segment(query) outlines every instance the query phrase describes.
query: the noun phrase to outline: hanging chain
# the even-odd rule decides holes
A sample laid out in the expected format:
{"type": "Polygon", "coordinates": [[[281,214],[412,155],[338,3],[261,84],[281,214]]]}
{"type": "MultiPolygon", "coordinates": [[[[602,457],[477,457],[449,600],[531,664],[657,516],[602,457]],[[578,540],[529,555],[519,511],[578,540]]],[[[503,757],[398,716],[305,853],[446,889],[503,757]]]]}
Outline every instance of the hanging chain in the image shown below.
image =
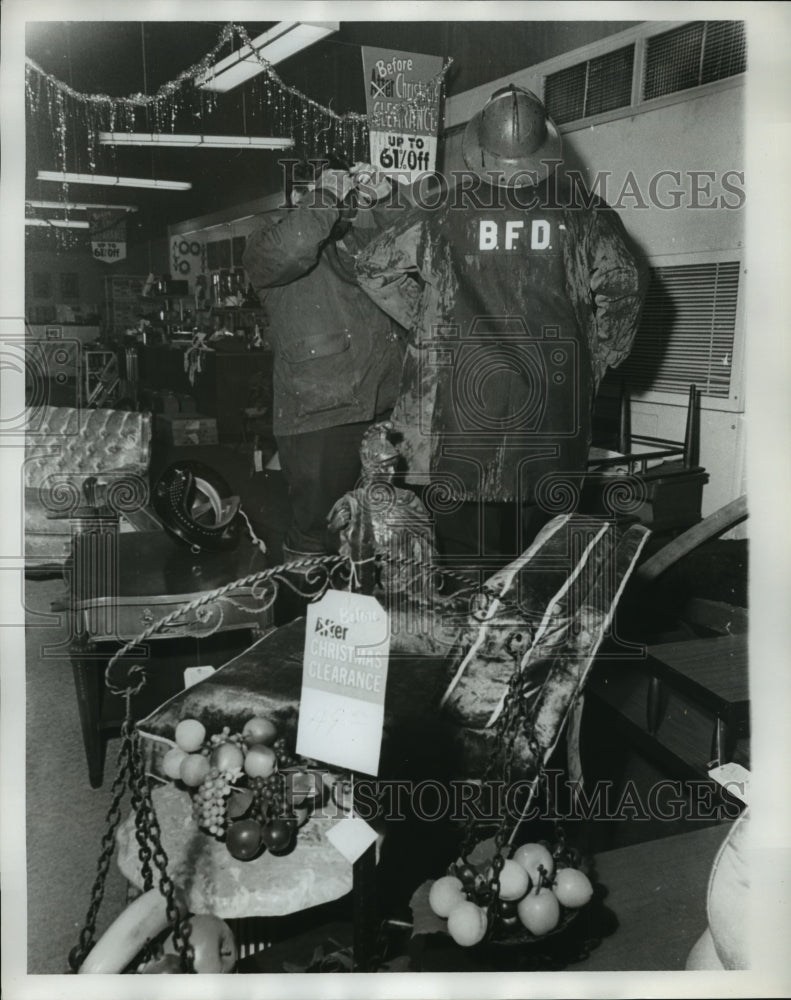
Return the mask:
{"type": "Polygon", "coordinates": [[[134,817],[145,891],[153,887],[152,859],[159,872],[159,888],[165,898],[168,923],[173,926],[173,937],[181,958],[183,972],[194,972],[194,951],[190,943],[190,926],[188,918],[182,918],[176,900],[176,888],[167,871],[167,856],[161,844],[161,830],[154,810],[140,746],[140,737],[132,718],[130,689],[126,698],[126,712],[121,731],[121,742],[112,789],[112,800],[107,816],[90,904],[78,943],[70,952],[68,961],[72,971],[77,972],[95,943],[96,921],[104,895],[106,880],[116,843],[116,834],[121,818],[121,803],[128,784],[134,817]]]}
{"type": "Polygon", "coordinates": [[[85,923],[80,933],[78,943],[69,954],[69,964],[72,971],[76,972],[95,943],[96,919],[103,899],[107,874],[115,846],[115,834],[121,819],[121,803],[125,790],[130,762],[128,733],[123,739],[118,755],[116,767],[116,774],[112,787],[112,798],[105,822],[105,831],[102,838],[100,855],[97,865],[97,874],[92,888],[90,905],[85,918],[85,923]]]}
{"type": "MultiPolygon", "coordinates": [[[[107,876],[115,847],[117,830],[121,820],[121,803],[128,784],[135,820],[135,831],[145,892],[154,887],[155,867],[159,875],[158,887],[165,898],[168,921],[173,928],[173,938],[181,957],[182,972],[194,972],[194,950],[190,942],[191,926],[189,918],[181,916],[176,900],[176,887],[167,870],[168,859],[161,842],[161,830],[151,797],[151,791],[140,746],[140,736],[132,718],[131,700],[146,684],[146,668],[138,664],[128,668],[125,687],[117,686],[111,679],[110,669],[127,653],[176,617],[224,596],[231,591],[263,582],[290,584],[288,577],[277,579],[278,573],[302,570],[309,574],[323,568],[327,571],[326,579],[314,598],[324,592],[337,571],[351,561],[337,555],[300,560],[241,578],[201,597],[155,622],[112,656],[105,670],[105,684],[110,691],[125,697],[126,709],[111,796],[90,903],[77,945],[71,951],[68,959],[71,970],[77,972],[95,943],[97,917],[104,895],[107,876]]],[[[514,712],[512,706],[519,676],[517,670],[510,682],[503,712],[497,723],[497,751],[487,766],[487,781],[498,761],[502,761],[507,752],[511,754],[516,734],[505,732],[513,727],[514,712]]],[[[443,568],[434,567],[433,572],[443,579],[452,579],[463,584],[462,589],[448,596],[447,601],[456,600],[464,592],[476,589],[468,577],[443,568]]],[[[496,874],[492,886],[498,888],[497,876],[503,865],[502,846],[506,829],[503,825],[494,866],[496,874]]],[[[388,561],[388,555],[378,555],[375,560],[381,564],[388,561]]],[[[412,559],[406,563],[418,563],[422,560],[412,559]]],[[[464,850],[465,857],[471,845],[464,850]]]]}
{"type": "MultiPolygon", "coordinates": [[[[150,783],[147,775],[140,745],[139,731],[134,727],[130,737],[130,784],[140,804],[140,828],[152,846],[151,859],[159,874],[159,890],[165,898],[168,922],[173,928],[173,938],[181,958],[182,972],[194,972],[194,951],[190,942],[191,925],[188,917],[182,917],[176,901],[176,887],[167,870],[168,858],[162,845],[160,824],[153,805],[150,783]]],[[[153,875],[149,865],[148,874],[153,888],[153,875]]]]}
{"type": "MultiPolygon", "coordinates": [[[[491,785],[495,776],[501,780],[505,789],[511,785],[517,751],[516,742],[521,733],[527,743],[535,771],[533,782],[539,781],[542,764],[540,750],[534,731],[529,708],[530,701],[522,671],[522,660],[518,660],[509,679],[501,710],[494,725],[494,740],[482,778],[482,786],[491,785]]],[[[487,880],[487,887],[482,903],[486,908],[490,928],[494,928],[500,889],[500,876],[506,860],[513,851],[512,841],[522,817],[517,817],[511,830],[511,820],[503,807],[493,838],[494,851],[487,880]]],[[[469,865],[468,857],[481,835],[474,815],[470,813],[465,824],[460,850],[462,864],[469,865]]]]}
{"type": "MultiPolygon", "coordinates": [[[[135,835],[137,840],[143,883],[143,891],[148,891],[153,888],[154,883],[153,872],[151,867],[152,851],[148,842],[148,828],[143,795],[141,791],[135,765],[136,749],[133,735],[129,732],[130,748],[130,758],[133,763],[130,772],[131,807],[135,820],[135,835]]],[[[123,722],[122,733],[129,730],[128,719],[123,722]]]]}

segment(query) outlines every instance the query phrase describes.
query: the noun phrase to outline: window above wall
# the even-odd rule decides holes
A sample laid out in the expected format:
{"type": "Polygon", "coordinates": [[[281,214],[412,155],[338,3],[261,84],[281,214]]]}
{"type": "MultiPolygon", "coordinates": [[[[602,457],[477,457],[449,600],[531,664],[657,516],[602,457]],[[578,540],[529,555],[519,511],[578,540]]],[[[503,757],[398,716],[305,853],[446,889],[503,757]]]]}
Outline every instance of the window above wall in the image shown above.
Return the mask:
{"type": "Polygon", "coordinates": [[[744,21],[697,21],[676,25],[666,30],[662,24],[647,24],[601,43],[550,61],[542,67],[543,97],[549,113],[558,125],[582,122],[610,113],[627,113],[638,109],[645,103],[737,77],[746,72],[746,34],[744,21]],[[624,45],[624,36],[631,36],[629,44],[624,45]]]}
{"type": "Polygon", "coordinates": [[[642,94],[643,100],[648,100],[743,73],[746,67],[745,23],[736,21],[696,22],[682,26],[647,39],[642,94]]]}
{"type": "Polygon", "coordinates": [[[632,44],[551,74],[546,77],[544,100],[551,116],[557,125],[627,106],[631,103],[633,66],[635,46],[632,44]]]}

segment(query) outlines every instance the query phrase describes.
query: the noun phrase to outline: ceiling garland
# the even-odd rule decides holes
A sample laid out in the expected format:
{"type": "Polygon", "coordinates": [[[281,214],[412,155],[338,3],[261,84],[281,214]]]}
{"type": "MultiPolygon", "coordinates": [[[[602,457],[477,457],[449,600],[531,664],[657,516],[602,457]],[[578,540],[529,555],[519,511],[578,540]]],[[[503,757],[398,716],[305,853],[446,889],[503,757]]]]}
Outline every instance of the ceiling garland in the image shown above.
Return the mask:
{"type": "MultiPolygon", "coordinates": [[[[31,115],[48,114],[54,143],[56,168],[63,171],[80,167],[84,151],[90,172],[96,171],[100,148],[99,132],[137,131],[138,116],[145,116],[146,131],[174,131],[178,118],[185,115],[202,122],[217,109],[218,94],[198,88],[196,80],[212,75],[212,69],[222,49],[237,40],[251,49],[262,68],[263,83],[251,89],[260,107],[250,109],[261,113],[271,134],[280,137],[292,137],[301,155],[314,157],[340,150],[351,163],[367,156],[368,120],[366,115],[351,111],[339,114],[285,83],[271,64],[253,47],[245,27],[229,23],[222,30],[215,45],[197,62],[163,85],[153,94],[136,93],[125,97],[80,93],[43,69],[32,58],[26,57],[26,86],[27,106],[31,115]]],[[[426,84],[441,87],[453,60],[448,59],[435,79],[426,84]]],[[[420,107],[428,99],[419,94],[404,103],[408,107],[420,107]]]]}

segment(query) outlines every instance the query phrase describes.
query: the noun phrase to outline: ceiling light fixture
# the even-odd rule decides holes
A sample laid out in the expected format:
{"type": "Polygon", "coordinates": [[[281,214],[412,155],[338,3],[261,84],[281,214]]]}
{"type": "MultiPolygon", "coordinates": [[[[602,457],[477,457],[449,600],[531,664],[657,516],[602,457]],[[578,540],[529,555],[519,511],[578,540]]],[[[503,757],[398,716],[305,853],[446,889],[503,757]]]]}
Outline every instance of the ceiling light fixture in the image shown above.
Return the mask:
{"type": "Polygon", "coordinates": [[[142,146],[162,146],[191,148],[201,146],[212,148],[248,148],[278,150],[292,148],[294,139],[286,138],[249,136],[149,133],[99,132],[100,144],[119,146],[127,145],[142,146]]]}
{"type": "Polygon", "coordinates": [[[120,186],[179,191],[189,190],[192,186],[191,182],[173,181],[156,179],[125,177],[106,175],[61,172],[38,170],[37,180],[81,184],[96,184],[108,186],[120,186]]]}
{"type": "Polygon", "coordinates": [[[255,54],[259,55],[270,64],[276,64],[338,31],[341,26],[338,22],[283,22],[276,24],[273,28],[251,40],[250,45],[244,44],[242,48],[221,60],[208,70],[206,74],[196,79],[196,85],[202,89],[224,93],[263,72],[264,67],[255,54]]]}
{"type": "Polygon", "coordinates": [[[28,218],[24,220],[26,226],[65,228],[87,229],[90,225],[89,221],[81,220],[46,219],[36,218],[28,218]]]}
{"type": "Polygon", "coordinates": [[[134,212],[138,211],[138,206],[97,203],[69,202],[39,200],[29,200],[25,203],[27,207],[36,208],[58,209],[69,210],[110,209],[121,211],[134,212]]]}

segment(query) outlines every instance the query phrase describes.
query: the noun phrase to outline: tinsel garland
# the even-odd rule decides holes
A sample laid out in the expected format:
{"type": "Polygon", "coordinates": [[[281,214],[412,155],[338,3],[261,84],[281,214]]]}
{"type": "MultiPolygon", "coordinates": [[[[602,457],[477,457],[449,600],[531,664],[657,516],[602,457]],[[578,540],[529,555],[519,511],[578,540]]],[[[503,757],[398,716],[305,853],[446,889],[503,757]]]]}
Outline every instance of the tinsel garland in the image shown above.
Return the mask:
{"type": "MultiPolygon", "coordinates": [[[[174,131],[179,114],[188,108],[192,118],[202,119],[216,110],[218,94],[196,87],[196,80],[212,77],[212,69],[221,50],[236,37],[250,49],[262,68],[263,81],[255,89],[261,110],[266,110],[280,136],[289,137],[311,157],[341,148],[350,161],[359,160],[368,138],[368,117],[364,114],[350,111],[340,114],[285,83],[270,63],[253,47],[247,31],[241,25],[229,24],[222,29],[217,42],[200,61],[187,68],[152,94],[137,93],[124,97],[80,93],[43,69],[32,58],[26,57],[27,105],[31,114],[36,115],[42,107],[42,87],[45,91],[52,132],[56,139],[56,161],[58,170],[68,170],[70,121],[77,121],[86,129],[88,170],[95,171],[99,147],[98,134],[102,131],[136,131],[137,114],[145,112],[148,132],[174,131]]],[[[425,104],[431,91],[441,86],[452,62],[449,58],[440,73],[416,97],[402,103],[405,110],[425,104]]]]}
{"type": "MultiPolygon", "coordinates": [[[[181,115],[202,123],[217,110],[219,94],[199,88],[195,81],[212,76],[212,70],[224,47],[237,40],[250,49],[263,70],[252,82],[245,105],[256,120],[259,115],[268,134],[290,138],[305,157],[321,157],[333,152],[342,154],[350,163],[367,158],[369,125],[367,115],[350,111],[339,113],[285,83],[273,67],[254,47],[244,27],[233,23],[223,27],[215,44],[201,59],[150,94],[136,93],[124,97],[81,93],[43,69],[32,59],[26,56],[26,92],[28,113],[33,119],[45,109],[50,127],[43,133],[52,135],[56,170],[97,172],[101,151],[105,152],[114,168],[115,148],[104,149],[99,142],[99,132],[137,131],[174,132],[181,115]],[[140,117],[145,119],[144,129],[137,128],[140,117]]],[[[413,98],[401,103],[404,114],[429,102],[431,93],[440,91],[453,60],[447,59],[440,73],[413,98]]],[[[85,239],[60,226],[49,232],[61,249],[78,246],[85,239]]],[[[65,183],[59,188],[65,205],[69,199],[69,184],[65,183]]],[[[36,231],[39,239],[47,230],[36,231]]]]}

